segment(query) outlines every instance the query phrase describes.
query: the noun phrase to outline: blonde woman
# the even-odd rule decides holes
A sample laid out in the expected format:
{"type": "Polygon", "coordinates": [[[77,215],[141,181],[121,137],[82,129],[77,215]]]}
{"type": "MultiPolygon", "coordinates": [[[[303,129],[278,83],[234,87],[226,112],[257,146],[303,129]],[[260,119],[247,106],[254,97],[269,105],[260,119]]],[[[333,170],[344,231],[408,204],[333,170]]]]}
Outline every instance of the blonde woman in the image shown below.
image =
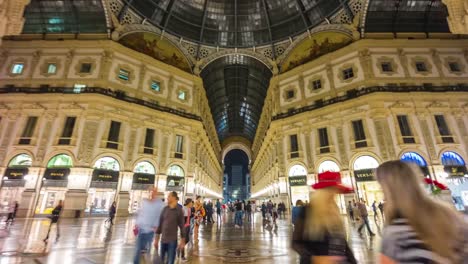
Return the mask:
{"type": "Polygon", "coordinates": [[[341,178],[339,173],[331,172],[325,172],[318,175],[320,181],[312,186],[316,191],[313,195],[309,204],[306,208],[296,221],[293,236],[292,247],[301,257],[300,264],[312,263],[317,264],[352,263],[356,263],[353,255],[347,244],[343,219],[335,202],[335,198],[338,193],[344,193],[352,191],[351,188],[341,185],[341,178]]]}
{"type": "Polygon", "coordinates": [[[389,161],[380,165],[376,170],[377,179],[382,186],[386,202],[384,207],[387,225],[384,229],[382,237],[382,251],[380,257],[380,263],[388,264],[395,263],[468,263],[468,233],[467,224],[459,213],[447,205],[441,203],[430,197],[422,187],[423,177],[412,165],[399,161],[389,161]]]}

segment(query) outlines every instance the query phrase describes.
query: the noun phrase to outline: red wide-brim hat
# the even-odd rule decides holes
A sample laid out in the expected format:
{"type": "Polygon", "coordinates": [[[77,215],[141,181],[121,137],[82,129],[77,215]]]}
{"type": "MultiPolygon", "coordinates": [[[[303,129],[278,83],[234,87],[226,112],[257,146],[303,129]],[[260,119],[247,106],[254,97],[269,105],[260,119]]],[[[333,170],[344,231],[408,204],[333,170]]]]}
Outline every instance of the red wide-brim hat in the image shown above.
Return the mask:
{"type": "Polygon", "coordinates": [[[341,176],[339,172],[336,172],[326,171],[318,174],[318,178],[319,182],[312,185],[312,188],[317,189],[327,188],[332,187],[336,188],[342,193],[350,193],[355,191],[350,187],[346,186],[341,183],[341,176]]]}

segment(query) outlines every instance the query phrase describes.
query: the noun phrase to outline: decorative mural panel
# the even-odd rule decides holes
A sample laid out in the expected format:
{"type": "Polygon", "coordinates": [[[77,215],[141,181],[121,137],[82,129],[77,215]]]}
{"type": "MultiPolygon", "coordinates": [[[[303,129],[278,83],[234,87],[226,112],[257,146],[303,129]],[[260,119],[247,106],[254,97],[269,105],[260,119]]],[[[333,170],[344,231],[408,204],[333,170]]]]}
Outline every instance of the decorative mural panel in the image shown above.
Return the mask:
{"type": "Polygon", "coordinates": [[[174,66],[187,72],[191,73],[191,68],[190,64],[187,59],[181,51],[169,41],[165,38],[155,34],[144,32],[139,32],[137,33],[133,33],[126,35],[119,40],[121,44],[129,48],[137,51],[152,57],[160,61],[170,65],[174,66]]]}
{"type": "Polygon", "coordinates": [[[334,32],[320,32],[315,34],[314,34],[309,38],[307,38],[296,46],[290,53],[288,57],[284,60],[281,66],[281,72],[285,72],[290,70],[300,65],[304,64],[325,54],[332,52],[341,48],[351,43],[353,38],[345,34],[334,32]]]}

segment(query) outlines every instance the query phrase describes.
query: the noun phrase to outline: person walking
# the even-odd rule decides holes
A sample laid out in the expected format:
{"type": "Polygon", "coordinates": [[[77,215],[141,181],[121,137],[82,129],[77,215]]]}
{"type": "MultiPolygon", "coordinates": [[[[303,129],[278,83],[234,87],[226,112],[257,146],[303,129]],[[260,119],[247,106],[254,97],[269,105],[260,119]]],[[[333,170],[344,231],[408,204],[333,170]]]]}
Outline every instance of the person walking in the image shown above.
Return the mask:
{"type": "Polygon", "coordinates": [[[384,202],[382,201],[380,201],[378,205],[378,207],[382,217],[382,221],[384,221],[384,202]]]}
{"type": "Polygon", "coordinates": [[[384,162],[376,170],[376,179],[382,187],[385,199],[385,208],[386,225],[383,229],[381,251],[379,262],[384,264],[405,263],[468,263],[468,224],[461,214],[448,205],[429,196],[422,186],[423,179],[419,168],[399,160],[384,162]]]}
{"type": "Polygon", "coordinates": [[[360,216],[362,218],[362,222],[358,229],[358,233],[362,236],[362,229],[363,229],[365,225],[367,229],[370,236],[375,236],[375,235],[372,231],[369,224],[367,207],[366,206],[364,199],[360,198],[362,199],[358,202],[357,206],[359,210],[360,216]]]}
{"type": "Polygon", "coordinates": [[[318,174],[319,182],[311,186],[316,190],[311,198],[310,205],[306,206],[296,221],[292,241],[292,247],[300,256],[300,264],[321,263],[356,263],[354,256],[347,243],[345,227],[338,207],[334,201],[338,193],[349,193],[352,189],[341,184],[341,177],[339,173],[333,172],[327,172],[318,174]]]}
{"type": "Polygon", "coordinates": [[[372,207],[374,215],[374,219],[376,222],[379,218],[378,215],[378,211],[376,210],[378,210],[376,201],[374,201],[372,205],[372,207]]]}
{"type": "Polygon", "coordinates": [[[250,223],[251,221],[252,213],[252,209],[251,202],[249,201],[247,201],[247,204],[245,208],[246,217],[246,221],[250,223]]]}
{"type": "Polygon", "coordinates": [[[252,214],[251,218],[254,223],[255,220],[255,215],[257,208],[256,202],[255,201],[251,201],[251,214],[252,214]]]}
{"type": "Polygon", "coordinates": [[[243,207],[243,203],[238,200],[237,199],[234,205],[235,209],[235,219],[234,223],[236,228],[240,228],[242,225],[242,218],[243,212],[242,214],[243,207]]]}
{"type": "Polygon", "coordinates": [[[273,219],[273,223],[277,224],[276,223],[276,221],[278,218],[278,211],[277,204],[273,204],[272,209],[271,208],[273,219]]]}
{"type": "Polygon", "coordinates": [[[347,210],[350,218],[353,223],[354,223],[354,209],[353,205],[351,201],[349,201],[347,206],[347,210]]]}
{"type": "Polygon", "coordinates": [[[156,231],[156,238],[154,244],[155,248],[159,248],[159,241],[161,238],[160,256],[162,263],[166,263],[166,255],[167,257],[167,264],[174,264],[176,255],[176,251],[177,247],[180,250],[185,247],[186,228],[185,230],[184,225],[185,227],[184,213],[182,209],[177,204],[177,192],[172,191],[174,192],[170,192],[167,198],[168,204],[163,210],[160,217],[159,225],[156,231]],[[180,229],[180,236],[181,240],[179,245],[177,245],[178,239],[177,240],[178,229],[180,229]]]}
{"type": "Polygon", "coordinates": [[[219,223],[221,223],[222,216],[221,215],[222,209],[222,205],[219,198],[218,200],[217,198],[215,206],[216,207],[217,221],[219,223]]]}
{"type": "Polygon", "coordinates": [[[194,228],[193,232],[194,234],[193,241],[194,243],[198,243],[199,227],[206,213],[205,209],[203,207],[201,200],[201,196],[197,196],[194,205],[194,228]]]}
{"type": "MultiPolygon", "coordinates": [[[[187,198],[185,202],[184,209],[184,216],[185,222],[184,226],[185,230],[185,243],[186,245],[190,243],[190,238],[191,218],[193,218],[192,210],[193,206],[193,200],[189,198],[187,198]]],[[[179,252],[180,252],[181,260],[183,261],[187,261],[187,259],[185,253],[185,247],[181,248],[179,252]]]]}
{"type": "Polygon", "coordinates": [[[10,203],[8,216],[6,222],[8,224],[12,224],[16,217],[17,211],[19,207],[19,204],[16,200],[15,202],[11,204],[10,203]]]}
{"type": "Polygon", "coordinates": [[[266,214],[267,208],[265,204],[265,202],[263,202],[261,206],[262,218],[265,218],[266,214]]]}
{"type": "Polygon", "coordinates": [[[212,223],[214,222],[213,217],[213,205],[211,201],[211,200],[207,202],[206,205],[205,210],[206,208],[207,221],[208,223],[212,223]]]}
{"type": "Polygon", "coordinates": [[[304,204],[303,201],[299,199],[299,200],[296,201],[296,205],[293,207],[291,215],[292,221],[292,223],[294,226],[297,220],[303,213],[304,207],[303,208],[304,204]]]}
{"type": "Polygon", "coordinates": [[[114,225],[113,221],[115,217],[116,211],[116,202],[114,201],[111,205],[109,209],[108,217],[105,221],[105,223],[109,223],[110,225],[109,227],[113,225],[114,225]]]}
{"type": "Polygon", "coordinates": [[[136,242],[136,246],[134,260],[134,264],[139,264],[140,262],[141,253],[147,251],[149,252],[151,248],[151,244],[154,238],[154,234],[159,224],[161,213],[165,205],[161,198],[157,198],[157,189],[153,188],[150,195],[150,199],[144,199],[139,210],[137,214],[136,221],[134,229],[137,235],[136,242]]]}
{"type": "Polygon", "coordinates": [[[51,219],[47,234],[44,240],[43,239],[44,243],[47,243],[49,238],[50,232],[53,224],[57,225],[56,226],[56,240],[57,242],[60,236],[59,221],[60,215],[62,211],[63,207],[63,201],[61,200],[59,200],[58,205],[53,209],[51,215],[48,217],[51,219]]]}

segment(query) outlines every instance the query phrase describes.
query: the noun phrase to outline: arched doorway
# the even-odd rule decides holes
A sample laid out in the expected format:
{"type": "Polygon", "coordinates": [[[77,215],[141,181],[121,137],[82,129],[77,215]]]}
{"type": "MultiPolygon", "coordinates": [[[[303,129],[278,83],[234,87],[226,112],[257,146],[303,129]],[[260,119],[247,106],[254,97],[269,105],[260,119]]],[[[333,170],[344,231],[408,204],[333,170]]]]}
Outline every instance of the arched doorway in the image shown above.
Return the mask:
{"type": "Polygon", "coordinates": [[[29,154],[23,153],[17,155],[11,159],[5,172],[2,179],[2,184],[0,194],[1,210],[7,210],[12,203],[21,201],[22,194],[25,186],[26,180],[29,170],[29,168],[32,164],[32,158],[29,154]]]}
{"type": "Polygon", "coordinates": [[[141,161],[136,164],[133,171],[134,172],[133,176],[132,187],[130,194],[129,213],[136,213],[141,206],[142,199],[149,198],[150,190],[154,187],[156,170],[152,163],[148,161],[141,161]]]}
{"type": "Polygon", "coordinates": [[[374,201],[378,202],[384,199],[382,190],[375,178],[375,169],[379,166],[379,162],[373,157],[368,155],[364,155],[358,157],[353,164],[353,171],[356,183],[359,198],[363,198],[370,206],[374,201]]]}
{"type": "Polygon", "coordinates": [[[113,157],[106,156],[100,158],[95,162],[89,192],[86,211],[93,215],[107,215],[110,207],[116,196],[116,192],[119,180],[120,166],[119,162],[113,157]]]}
{"type": "Polygon", "coordinates": [[[452,197],[455,205],[458,210],[465,210],[465,207],[468,207],[468,175],[465,162],[463,158],[457,153],[453,151],[447,151],[442,153],[441,158],[442,165],[444,166],[444,171],[443,175],[448,186],[451,191],[452,197]]]}
{"type": "Polygon", "coordinates": [[[36,206],[35,210],[35,214],[50,214],[55,206],[57,205],[59,200],[64,200],[67,191],[68,177],[70,173],[70,168],[73,167],[73,161],[72,157],[66,154],[59,154],[54,156],[49,160],[41,182],[41,186],[38,200],[36,206]]]}
{"type": "Polygon", "coordinates": [[[237,149],[233,149],[226,154],[224,160],[224,166],[223,189],[223,194],[225,201],[245,200],[250,197],[250,184],[249,163],[249,159],[247,154],[243,150],[237,149]]]}
{"type": "Polygon", "coordinates": [[[415,152],[407,152],[403,154],[402,155],[400,159],[400,160],[405,162],[417,165],[421,170],[424,176],[426,177],[430,177],[430,173],[428,168],[427,163],[425,160],[422,156],[415,152]]]}
{"type": "Polygon", "coordinates": [[[173,191],[177,192],[181,203],[183,203],[184,197],[185,176],[185,172],[183,168],[176,164],[172,164],[174,165],[169,166],[167,174],[166,185],[166,192],[173,191]]]}
{"type": "Polygon", "coordinates": [[[309,191],[310,187],[307,184],[307,169],[301,165],[298,164],[291,166],[288,172],[288,176],[290,188],[291,196],[291,202],[294,206],[299,199],[305,202],[309,200],[309,191]]]}

